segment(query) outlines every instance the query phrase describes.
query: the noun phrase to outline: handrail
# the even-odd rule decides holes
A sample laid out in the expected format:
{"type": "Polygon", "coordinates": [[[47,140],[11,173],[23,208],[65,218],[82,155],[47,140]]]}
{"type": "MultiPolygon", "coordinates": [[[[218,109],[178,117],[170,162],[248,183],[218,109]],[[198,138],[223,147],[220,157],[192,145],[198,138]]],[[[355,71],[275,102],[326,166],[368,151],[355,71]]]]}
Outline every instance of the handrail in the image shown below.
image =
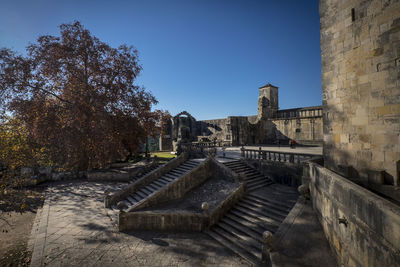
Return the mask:
{"type": "Polygon", "coordinates": [[[299,164],[304,161],[312,159],[316,157],[320,157],[322,155],[316,154],[299,153],[293,152],[284,152],[278,151],[262,150],[260,147],[257,151],[257,149],[249,149],[241,148],[241,156],[242,158],[251,159],[255,159],[271,161],[282,162],[286,162],[299,164]]]}

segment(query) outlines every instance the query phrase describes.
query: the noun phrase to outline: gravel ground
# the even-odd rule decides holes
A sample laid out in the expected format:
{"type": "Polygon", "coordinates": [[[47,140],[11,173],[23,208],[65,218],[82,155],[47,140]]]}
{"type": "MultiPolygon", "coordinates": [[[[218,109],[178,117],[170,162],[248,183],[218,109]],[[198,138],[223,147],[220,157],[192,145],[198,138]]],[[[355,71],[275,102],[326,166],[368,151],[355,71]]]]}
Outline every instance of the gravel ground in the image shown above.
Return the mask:
{"type": "Polygon", "coordinates": [[[199,186],[193,190],[189,192],[181,199],[167,202],[168,203],[163,203],[150,208],[140,209],[143,211],[147,210],[156,211],[164,211],[168,210],[173,211],[183,211],[198,212],[202,212],[201,205],[204,202],[208,202],[210,206],[210,210],[214,209],[215,207],[225,199],[236,189],[240,186],[240,183],[236,183],[220,178],[216,177],[212,177],[199,186]]]}

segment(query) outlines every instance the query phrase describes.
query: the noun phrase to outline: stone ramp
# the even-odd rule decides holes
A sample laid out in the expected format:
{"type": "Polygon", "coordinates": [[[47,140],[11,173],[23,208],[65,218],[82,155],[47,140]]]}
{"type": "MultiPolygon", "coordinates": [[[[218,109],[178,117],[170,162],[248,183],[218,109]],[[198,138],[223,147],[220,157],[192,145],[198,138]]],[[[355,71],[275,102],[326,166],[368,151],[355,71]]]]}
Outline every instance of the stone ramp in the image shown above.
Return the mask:
{"type": "Polygon", "coordinates": [[[289,213],[296,201],[297,197],[296,189],[278,184],[274,184],[249,193],[240,201],[215,225],[211,229],[206,231],[207,234],[251,263],[255,265],[261,264],[262,235],[264,231],[268,231],[275,233],[278,229],[283,221],[289,213]]]}
{"type": "MultiPolygon", "coordinates": [[[[123,211],[127,211],[139,202],[156,192],[163,188],[170,183],[181,177],[198,166],[204,159],[190,159],[181,164],[167,173],[159,177],[150,183],[139,188],[133,193],[128,196],[121,201],[124,207],[122,209],[123,211]]],[[[114,211],[118,210],[117,204],[110,206],[114,211]]]]}
{"type": "Polygon", "coordinates": [[[269,185],[273,183],[271,179],[266,177],[258,171],[250,167],[246,164],[239,160],[235,160],[237,161],[232,161],[224,162],[223,164],[235,172],[244,176],[244,180],[246,184],[248,192],[249,191],[250,192],[269,185]]]}

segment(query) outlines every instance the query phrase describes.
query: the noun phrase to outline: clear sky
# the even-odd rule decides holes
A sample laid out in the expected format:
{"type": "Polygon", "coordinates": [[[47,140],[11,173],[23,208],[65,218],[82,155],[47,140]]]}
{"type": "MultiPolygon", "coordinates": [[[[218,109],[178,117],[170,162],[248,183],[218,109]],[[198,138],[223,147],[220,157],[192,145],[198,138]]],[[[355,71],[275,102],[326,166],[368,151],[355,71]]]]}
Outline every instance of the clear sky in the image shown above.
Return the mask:
{"type": "Polygon", "coordinates": [[[197,119],[223,118],[232,115],[255,115],[257,111],[258,88],[268,82],[280,88],[279,105],[281,109],[317,105],[321,105],[321,82],[318,1],[308,0],[266,0],[262,1],[244,0],[132,0],[128,1],[112,0],[103,1],[67,0],[0,0],[0,47],[6,47],[23,53],[27,45],[41,35],[47,34],[58,35],[60,24],[78,20],[99,39],[115,47],[123,43],[135,46],[139,52],[139,59],[143,69],[137,83],[153,93],[159,102],[157,108],[169,110],[173,116],[185,109],[197,119]]]}

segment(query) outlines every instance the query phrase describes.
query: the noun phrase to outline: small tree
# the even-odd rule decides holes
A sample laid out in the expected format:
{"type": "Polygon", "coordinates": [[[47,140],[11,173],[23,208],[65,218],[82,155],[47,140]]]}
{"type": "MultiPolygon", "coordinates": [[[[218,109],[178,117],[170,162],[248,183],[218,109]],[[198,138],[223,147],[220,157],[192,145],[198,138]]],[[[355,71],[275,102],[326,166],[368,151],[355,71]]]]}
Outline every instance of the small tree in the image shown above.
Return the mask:
{"type": "Polygon", "coordinates": [[[134,85],[134,81],[141,70],[137,57],[137,52],[134,48],[123,45],[117,48],[113,48],[96,38],[77,21],[72,24],[61,24],[60,29],[60,37],[46,35],[38,38],[37,42],[28,46],[26,57],[19,55],[7,49],[0,49],[0,104],[8,108],[16,119],[22,122],[29,138],[48,151],[50,159],[67,169],[75,169],[84,170],[103,166],[137,149],[147,136],[154,133],[159,116],[159,112],[151,112],[152,105],[157,103],[155,97],[141,87],[134,85]]]}

